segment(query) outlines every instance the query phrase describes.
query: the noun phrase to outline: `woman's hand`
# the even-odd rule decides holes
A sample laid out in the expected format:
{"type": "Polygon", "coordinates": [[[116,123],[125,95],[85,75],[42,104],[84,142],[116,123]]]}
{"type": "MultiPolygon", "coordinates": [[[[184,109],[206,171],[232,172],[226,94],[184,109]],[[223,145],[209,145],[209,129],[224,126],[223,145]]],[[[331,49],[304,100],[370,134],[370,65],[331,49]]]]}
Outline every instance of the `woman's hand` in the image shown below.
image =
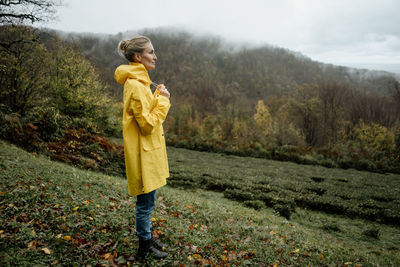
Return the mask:
{"type": "Polygon", "coordinates": [[[165,96],[169,98],[170,98],[170,94],[166,87],[165,88],[164,84],[159,84],[157,87],[158,91],[159,89],[160,95],[161,95],[165,96]]]}

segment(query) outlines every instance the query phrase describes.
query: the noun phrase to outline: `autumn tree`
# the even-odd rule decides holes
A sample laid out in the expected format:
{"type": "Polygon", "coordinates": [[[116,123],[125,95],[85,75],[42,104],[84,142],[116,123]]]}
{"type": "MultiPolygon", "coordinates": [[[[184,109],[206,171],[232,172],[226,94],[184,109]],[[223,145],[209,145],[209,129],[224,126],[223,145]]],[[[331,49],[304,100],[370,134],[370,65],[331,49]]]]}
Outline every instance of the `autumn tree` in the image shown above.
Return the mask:
{"type": "Polygon", "coordinates": [[[120,120],[115,118],[116,112],[112,105],[113,99],[109,97],[105,86],[101,81],[93,66],[82,56],[67,45],[63,44],[56,36],[49,35],[27,26],[7,26],[1,26],[0,40],[28,39],[38,39],[34,42],[16,42],[6,50],[0,48],[0,56],[2,64],[0,70],[0,107],[7,113],[17,114],[22,120],[47,127],[52,124],[52,130],[47,131],[49,136],[58,129],[64,127],[84,127],[110,134],[115,134],[120,124],[120,120]],[[46,46],[43,42],[43,35],[47,40],[46,46]]]}
{"type": "Polygon", "coordinates": [[[3,26],[0,35],[0,42],[10,42],[7,47],[0,47],[0,56],[2,63],[0,70],[0,83],[2,89],[0,93],[0,103],[6,105],[10,110],[23,116],[29,109],[36,105],[45,96],[44,92],[49,86],[48,81],[45,77],[49,75],[49,69],[46,67],[50,61],[49,55],[45,50],[44,46],[37,41],[37,37],[32,29],[24,26],[3,26]]]}
{"type": "Polygon", "coordinates": [[[320,131],[320,126],[321,106],[320,99],[318,96],[318,85],[314,84],[303,84],[297,88],[297,90],[293,93],[293,97],[289,99],[288,106],[289,112],[291,119],[298,129],[299,128],[301,130],[307,144],[313,146],[318,145],[321,140],[319,137],[320,131]]]}
{"type": "Polygon", "coordinates": [[[263,142],[267,142],[267,143],[271,144],[275,143],[274,136],[275,129],[276,123],[274,119],[271,115],[267,106],[265,105],[263,100],[259,100],[256,107],[256,111],[253,117],[256,123],[256,124],[260,130],[260,140],[263,142]]]}
{"type": "Polygon", "coordinates": [[[394,83],[393,81],[393,98],[396,104],[396,109],[398,117],[400,117],[399,114],[400,116],[400,83],[399,81],[395,81],[394,83]]]}
{"type": "Polygon", "coordinates": [[[339,135],[340,130],[344,123],[344,119],[343,108],[344,100],[347,96],[349,90],[343,85],[339,84],[335,82],[327,82],[319,87],[319,96],[321,107],[321,119],[322,117],[321,125],[321,137],[326,140],[326,143],[333,144],[337,142],[339,135]]]}

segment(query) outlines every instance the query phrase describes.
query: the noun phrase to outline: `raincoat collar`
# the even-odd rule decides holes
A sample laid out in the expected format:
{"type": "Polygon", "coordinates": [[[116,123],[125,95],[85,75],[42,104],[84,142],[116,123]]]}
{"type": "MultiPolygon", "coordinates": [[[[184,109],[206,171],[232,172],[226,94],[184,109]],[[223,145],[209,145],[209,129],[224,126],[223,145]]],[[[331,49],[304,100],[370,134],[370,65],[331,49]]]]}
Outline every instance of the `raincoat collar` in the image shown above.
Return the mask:
{"type": "Polygon", "coordinates": [[[126,81],[128,79],[133,79],[137,80],[146,86],[148,86],[152,83],[150,79],[147,71],[143,64],[134,62],[130,62],[129,65],[121,65],[116,69],[115,74],[115,78],[117,82],[123,85],[126,81]]]}

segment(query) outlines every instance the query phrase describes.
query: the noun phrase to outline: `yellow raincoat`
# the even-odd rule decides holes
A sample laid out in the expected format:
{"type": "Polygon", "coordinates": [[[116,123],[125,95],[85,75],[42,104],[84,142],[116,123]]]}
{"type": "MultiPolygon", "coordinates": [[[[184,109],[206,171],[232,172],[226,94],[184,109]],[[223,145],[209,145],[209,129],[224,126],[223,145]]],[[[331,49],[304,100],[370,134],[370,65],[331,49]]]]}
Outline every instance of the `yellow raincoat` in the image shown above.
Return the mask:
{"type": "Polygon", "coordinates": [[[164,135],[162,124],[166,117],[170,107],[170,102],[168,98],[159,94],[157,89],[153,95],[150,89],[151,81],[145,68],[141,63],[131,63],[128,65],[122,65],[117,68],[115,72],[115,77],[116,81],[124,86],[124,93],[123,100],[124,104],[123,115],[123,134],[125,157],[126,173],[127,177],[129,194],[132,196],[148,193],[165,185],[166,180],[169,176],[169,172],[164,135]]]}

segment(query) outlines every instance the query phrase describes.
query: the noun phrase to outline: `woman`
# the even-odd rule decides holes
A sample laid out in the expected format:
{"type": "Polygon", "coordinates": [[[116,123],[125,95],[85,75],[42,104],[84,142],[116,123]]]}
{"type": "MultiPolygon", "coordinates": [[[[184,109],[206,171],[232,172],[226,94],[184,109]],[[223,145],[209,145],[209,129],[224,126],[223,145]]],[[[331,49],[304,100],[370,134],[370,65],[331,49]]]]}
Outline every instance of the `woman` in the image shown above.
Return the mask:
{"type": "Polygon", "coordinates": [[[159,85],[153,95],[150,89],[151,82],[147,71],[155,68],[157,58],[151,40],[144,36],[136,36],[129,40],[121,41],[118,46],[119,50],[129,62],[129,65],[120,65],[115,72],[115,78],[118,83],[124,85],[123,134],[128,191],[131,196],[137,196],[136,211],[136,230],[139,240],[138,258],[142,258],[150,254],[155,258],[165,258],[168,254],[162,251],[166,245],[161,243],[152,236],[151,214],[155,206],[156,190],[166,184],[166,180],[169,176],[169,172],[164,135],[162,124],[166,117],[170,107],[169,93],[164,85],[159,85]]]}

